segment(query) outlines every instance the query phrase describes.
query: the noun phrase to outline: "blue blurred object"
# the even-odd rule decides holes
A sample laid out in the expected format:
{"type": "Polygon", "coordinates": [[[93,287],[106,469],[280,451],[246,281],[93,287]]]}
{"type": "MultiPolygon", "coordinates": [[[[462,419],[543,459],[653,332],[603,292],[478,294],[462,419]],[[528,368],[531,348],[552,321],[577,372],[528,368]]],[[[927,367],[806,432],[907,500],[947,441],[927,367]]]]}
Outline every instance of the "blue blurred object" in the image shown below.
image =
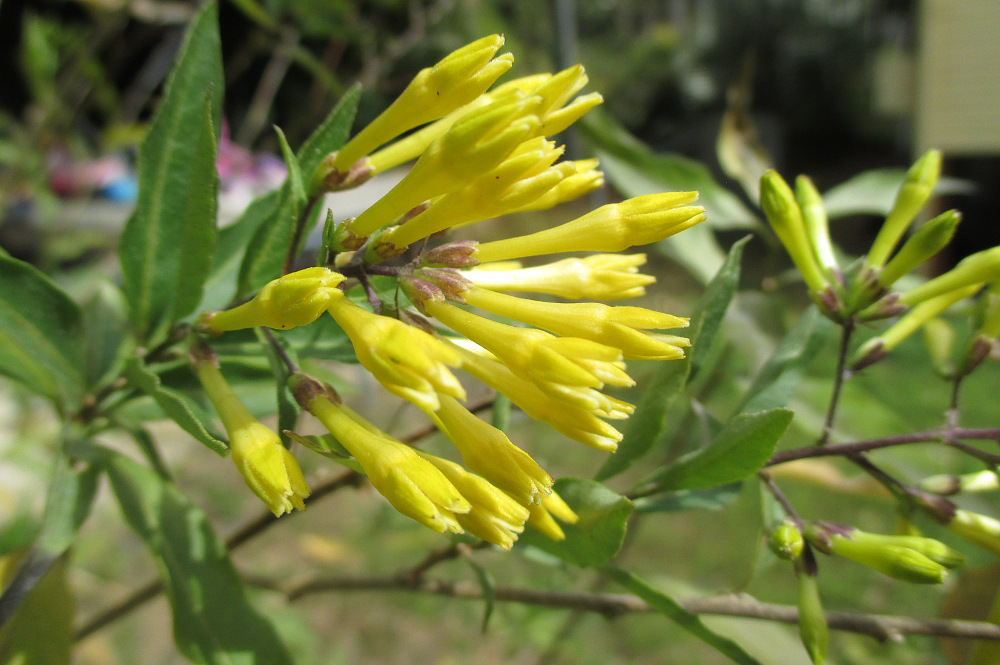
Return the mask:
{"type": "Polygon", "coordinates": [[[136,178],[131,175],[126,175],[113,181],[99,189],[99,194],[110,201],[117,202],[132,202],[136,201],[138,192],[138,183],[136,178]]]}

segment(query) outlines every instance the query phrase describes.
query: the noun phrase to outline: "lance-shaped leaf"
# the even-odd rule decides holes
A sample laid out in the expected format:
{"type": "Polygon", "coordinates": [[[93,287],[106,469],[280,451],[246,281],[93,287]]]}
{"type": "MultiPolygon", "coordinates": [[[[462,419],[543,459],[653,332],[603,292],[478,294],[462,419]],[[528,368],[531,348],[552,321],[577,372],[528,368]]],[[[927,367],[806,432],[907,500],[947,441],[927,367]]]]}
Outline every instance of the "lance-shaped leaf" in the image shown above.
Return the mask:
{"type": "Polygon", "coordinates": [[[84,392],[82,371],[84,352],[80,310],[67,294],[46,276],[28,263],[0,255],[0,373],[22,382],[27,388],[52,400],[66,409],[79,404],[84,392]]]}
{"type": "Polygon", "coordinates": [[[697,615],[687,610],[677,601],[665,593],[654,588],[635,575],[619,568],[607,567],[601,570],[602,574],[619,584],[646,602],[657,611],[673,621],[683,629],[741,665],[760,665],[759,661],[749,654],[739,645],[728,638],[718,634],[705,625],[697,615]]]}
{"type": "MultiPolygon", "coordinates": [[[[238,296],[243,297],[249,296],[269,281],[280,276],[282,266],[290,250],[295,234],[295,229],[306,203],[303,182],[308,182],[313,171],[325,155],[340,148],[346,140],[356,111],[361,88],[355,87],[348,91],[330,114],[306,141],[298,155],[293,155],[283,143],[284,156],[289,167],[289,175],[248,246],[240,267],[238,282],[238,296]]],[[[303,221],[307,224],[311,222],[311,218],[303,221]]]]}
{"type": "Polygon", "coordinates": [[[199,416],[194,403],[180,393],[162,386],[159,376],[147,368],[140,359],[132,357],[126,364],[125,375],[129,383],[151,397],[169,418],[196,439],[220,455],[228,455],[228,446],[219,436],[205,425],[205,419],[199,416]]]}
{"type": "Polygon", "coordinates": [[[135,211],[123,231],[119,253],[124,275],[124,289],[138,338],[144,342],[158,341],[172,323],[190,313],[200,300],[202,286],[208,274],[216,237],[216,196],[218,179],[215,163],[223,84],[216,4],[209,1],[194,17],[167,85],[165,97],[140,148],[138,167],[139,193],[135,211]]]}
{"type": "Polygon", "coordinates": [[[774,409],[766,412],[739,415],[731,419],[707,446],[682,457],[655,475],[653,481],[659,490],[704,489],[741,481],[758,471],[771,456],[779,439],[784,433],[794,413],[786,409],[774,409]]]}
{"type": "Polygon", "coordinates": [[[203,512],[192,504],[177,487],[154,472],[121,455],[108,450],[106,468],[113,489],[128,524],[144,540],[155,560],[172,612],[175,644],[185,657],[201,665],[291,665],[291,659],[271,623],[250,604],[243,584],[229,557],[224,543],[214,531],[203,512]]]}

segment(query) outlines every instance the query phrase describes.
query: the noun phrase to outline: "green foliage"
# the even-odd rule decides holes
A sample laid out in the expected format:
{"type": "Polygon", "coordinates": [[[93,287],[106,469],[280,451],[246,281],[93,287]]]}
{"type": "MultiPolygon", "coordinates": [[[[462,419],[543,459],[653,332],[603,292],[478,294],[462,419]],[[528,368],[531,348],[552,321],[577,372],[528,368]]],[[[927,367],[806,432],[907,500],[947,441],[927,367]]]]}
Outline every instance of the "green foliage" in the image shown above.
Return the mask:
{"type": "MultiPolygon", "coordinates": [[[[17,610],[0,628],[0,665],[67,665],[72,662],[74,602],[67,576],[68,563],[66,557],[59,557],[37,582],[21,603],[17,610]]],[[[6,574],[13,569],[16,557],[9,557],[5,560],[0,559],[0,587],[7,585],[6,574]]]]}
{"type": "Polygon", "coordinates": [[[120,250],[126,297],[130,308],[130,315],[140,342],[151,343],[161,342],[171,325],[191,312],[201,299],[201,290],[211,264],[216,234],[216,197],[218,176],[214,165],[223,91],[222,66],[215,3],[207,3],[196,15],[169,81],[166,94],[140,150],[138,172],[140,192],[135,212],[123,232],[120,250]]]}
{"type": "Polygon", "coordinates": [[[110,482],[128,524],[144,540],[155,560],[171,606],[175,641],[183,654],[192,661],[201,665],[269,663],[284,665],[293,662],[269,621],[252,607],[248,600],[240,577],[230,561],[225,545],[214,532],[204,513],[193,505],[175,485],[123,456],[106,451],[106,468],[110,482]]]}
{"type": "Polygon", "coordinates": [[[4,348],[0,356],[0,373],[17,380],[30,390],[51,399],[62,408],[70,409],[80,404],[84,391],[84,378],[81,372],[84,354],[80,309],[62,289],[34,267],[12,258],[0,256],[0,281],[4,286],[4,296],[0,301],[0,347],[4,348]]]}
{"type": "Polygon", "coordinates": [[[519,541],[535,547],[577,566],[590,567],[604,564],[617,554],[624,540],[627,522],[632,512],[632,504],[628,499],[612,491],[597,481],[578,478],[562,478],[556,482],[554,489],[579,516],[578,523],[561,525],[566,535],[565,540],[555,541],[534,532],[526,532],[519,541]]]}

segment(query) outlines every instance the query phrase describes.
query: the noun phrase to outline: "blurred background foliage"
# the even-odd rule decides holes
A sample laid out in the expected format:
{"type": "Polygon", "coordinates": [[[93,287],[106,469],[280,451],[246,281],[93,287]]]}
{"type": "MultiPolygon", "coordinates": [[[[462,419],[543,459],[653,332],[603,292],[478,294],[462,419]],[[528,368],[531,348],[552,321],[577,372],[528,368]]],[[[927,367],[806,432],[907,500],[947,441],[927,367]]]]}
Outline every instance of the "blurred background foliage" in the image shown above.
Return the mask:
{"type": "MultiPolygon", "coordinates": [[[[701,189],[712,227],[678,237],[650,262],[662,282],[645,305],[687,313],[734,241],[752,231],[762,232],[747,248],[740,292],[684,410],[674,414],[655,463],[673,459],[710,439],[718,419],[735,409],[758,369],[801,317],[805,301],[776,244],[759,225],[752,183],[767,164],[789,174],[807,172],[824,191],[872,167],[905,167],[913,153],[913,117],[878,96],[886,54],[913,54],[918,14],[917,0],[594,0],[535,2],[508,0],[230,0],[219,5],[226,81],[225,120],[235,154],[247,161],[279,151],[272,124],[298,146],[354,81],[364,86],[356,127],[373,118],[417,72],[456,47],[486,33],[504,32],[520,75],[582,61],[606,104],[570,142],[580,157],[597,151],[614,187],[626,197],[673,187],[701,189]]],[[[101,296],[94,276],[116,278],[109,261],[130,205],[128,181],[136,150],[195,5],[181,0],[3,0],[0,9],[0,247],[43,267],[75,294],[101,296]]],[[[718,662],[719,656],[656,616],[626,617],[608,626],[602,617],[499,604],[486,634],[477,632],[482,607],[430,598],[319,595],[290,606],[262,590],[258,602],[272,612],[301,663],[499,663],[718,662]]],[[[706,508],[675,512],[661,505],[628,536],[623,562],[678,593],[745,590],[773,602],[794,602],[794,580],[760,545],[761,498],[752,488],[686,503],[706,508]]],[[[417,559],[440,540],[409,524],[369,494],[347,492],[240,551],[237,564],[251,579],[320,571],[386,573],[417,559]]],[[[947,384],[934,375],[919,340],[910,340],[886,364],[848,386],[841,435],[858,438],[935,425],[948,406],[947,384]],[[898,381],[888,388],[881,378],[895,372],[898,381]]],[[[39,514],[42,496],[32,490],[50,473],[47,452],[56,436],[46,409],[4,386],[0,417],[0,520],[6,552],[26,540],[23,515],[39,514]]],[[[941,592],[895,584],[848,565],[831,564],[822,585],[828,609],[934,616],[943,601],[951,616],[982,616],[992,597],[978,598],[971,590],[995,587],[1000,574],[990,557],[956,544],[971,557],[972,572],[941,592]]],[[[154,574],[136,538],[122,529],[116,509],[105,500],[84,533],[70,573],[82,616],[103,607],[154,574]]],[[[884,497],[832,462],[788,480],[788,493],[804,514],[891,532],[895,520],[884,497]]],[[[198,461],[205,451],[175,432],[165,463],[225,534],[257,512],[250,496],[221,460],[198,461]]],[[[137,662],[180,663],[166,630],[167,608],[162,601],[80,645],[78,663],[137,662]]],[[[796,418],[781,447],[804,445],[816,436],[827,398],[836,337],[819,322],[807,357],[797,359],[786,388],[796,418]]],[[[844,209],[832,233],[846,251],[865,247],[902,174],[896,169],[854,180],[840,194],[861,209],[844,209]]],[[[837,635],[835,663],[868,663],[888,655],[897,663],[960,662],[962,648],[919,637],[891,647],[864,637],[837,635]]],[[[600,580],[553,563],[488,552],[480,561],[496,577],[540,585],[600,588],[600,580]]],[[[709,624],[779,664],[806,662],[793,628],[714,618],[709,624]]],[[[556,436],[517,419],[511,427],[556,474],[593,475],[604,459],[588,450],[569,456],[556,436]]],[[[995,425],[995,362],[968,381],[965,426],[995,425]]],[[[918,448],[894,463],[921,473],[969,470],[965,458],[935,459],[918,448]]],[[[970,215],[959,241],[960,252],[993,245],[985,217],[970,215]]],[[[989,211],[996,188],[953,187],[960,208],[989,211]]],[[[993,160],[968,168],[955,158],[952,170],[974,178],[993,174],[993,160]]],[[[248,383],[241,396],[262,403],[274,396],[248,383]]],[[[233,177],[265,181],[259,162],[233,177]]],[[[441,569],[457,579],[468,579],[468,568],[457,562],[441,569]]],[[[353,399],[364,403],[371,387],[355,383],[353,399]]],[[[409,431],[407,413],[397,414],[398,433],[409,431]]]]}

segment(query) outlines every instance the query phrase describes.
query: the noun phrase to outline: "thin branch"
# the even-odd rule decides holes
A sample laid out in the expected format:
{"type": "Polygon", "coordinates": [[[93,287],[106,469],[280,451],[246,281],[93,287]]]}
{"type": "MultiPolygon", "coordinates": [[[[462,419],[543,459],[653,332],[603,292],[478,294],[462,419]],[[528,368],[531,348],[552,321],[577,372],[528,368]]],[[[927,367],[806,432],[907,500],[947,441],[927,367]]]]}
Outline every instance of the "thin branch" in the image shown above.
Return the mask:
{"type": "MultiPolygon", "coordinates": [[[[940,619],[917,619],[909,617],[841,612],[827,612],[829,628],[867,635],[883,640],[899,640],[905,635],[919,635],[1000,641],[1000,625],[984,621],[940,619]]],[[[411,584],[397,576],[383,577],[317,577],[283,590],[288,599],[294,601],[309,595],[338,591],[398,591],[474,600],[483,600],[483,590],[478,584],[426,578],[411,584]]],[[[530,605],[595,612],[611,618],[632,613],[647,613],[655,611],[638,597],[626,594],[568,592],[497,585],[493,590],[496,600],[530,605]]],[[[792,624],[798,623],[797,607],[760,602],[743,594],[682,600],[682,607],[693,613],[749,618],[792,624]]],[[[267,588],[281,588],[277,583],[264,583],[267,588]]]]}
{"type": "MultiPolygon", "coordinates": [[[[986,440],[1000,441],[1000,428],[954,428],[948,429],[930,430],[908,434],[859,441],[840,444],[831,444],[821,447],[811,446],[791,449],[777,452],[764,466],[767,467],[806,458],[829,456],[848,456],[882,448],[909,444],[934,442],[943,440],[951,445],[950,441],[961,439],[986,440]]],[[[963,447],[963,452],[967,452],[963,447]]]]}
{"type": "MultiPolygon", "coordinates": [[[[309,198],[299,218],[296,222],[292,241],[290,245],[283,265],[282,274],[285,275],[292,272],[306,228],[316,205],[322,199],[322,195],[316,195],[309,198]]],[[[311,177],[311,174],[305,174],[306,179],[311,177]]]]}
{"type": "Polygon", "coordinates": [[[817,446],[825,446],[830,437],[840,398],[843,385],[850,375],[850,371],[846,366],[850,340],[854,327],[854,319],[850,319],[843,324],[840,346],[838,353],[837,366],[835,371],[833,391],[824,421],[820,436],[816,443],[817,446]]]}
{"type": "Polygon", "coordinates": [[[271,329],[267,327],[261,327],[262,332],[268,340],[276,354],[286,366],[287,370],[290,374],[294,374],[300,371],[300,368],[281,343],[277,339],[271,329]]]}
{"type": "Polygon", "coordinates": [[[782,507],[786,514],[797,523],[802,523],[799,515],[786,496],[767,471],[762,470],[757,473],[762,480],[767,488],[782,507]]]}

